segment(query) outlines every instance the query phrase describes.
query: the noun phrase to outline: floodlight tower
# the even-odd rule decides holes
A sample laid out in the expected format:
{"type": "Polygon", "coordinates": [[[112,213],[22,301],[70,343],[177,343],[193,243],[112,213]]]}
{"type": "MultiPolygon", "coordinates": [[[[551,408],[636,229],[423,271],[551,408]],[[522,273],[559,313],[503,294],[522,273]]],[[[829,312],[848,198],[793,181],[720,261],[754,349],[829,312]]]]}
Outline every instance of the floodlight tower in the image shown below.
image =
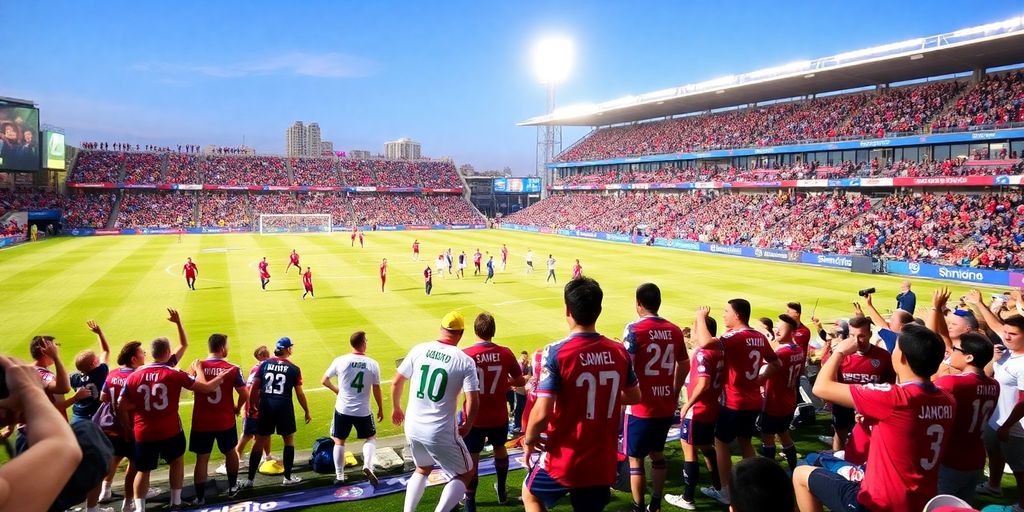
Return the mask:
{"type": "MultiPolygon", "coordinates": [[[[555,86],[567,79],[571,68],[574,50],[572,41],[564,37],[547,37],[536,42],[533,48],[532,58],[535,72],[539,81],[546,87],[547,97],[546,114],[552,114],[555,109],[555,86]]],[[[549,124],[537,127],[536,170],[535,175],[542,178],[542,198],[548,195],[548,187],[553,181],[553,172],[547,169],[546,163],[551,162],[562,150],[561,127],[549,124]]]]}

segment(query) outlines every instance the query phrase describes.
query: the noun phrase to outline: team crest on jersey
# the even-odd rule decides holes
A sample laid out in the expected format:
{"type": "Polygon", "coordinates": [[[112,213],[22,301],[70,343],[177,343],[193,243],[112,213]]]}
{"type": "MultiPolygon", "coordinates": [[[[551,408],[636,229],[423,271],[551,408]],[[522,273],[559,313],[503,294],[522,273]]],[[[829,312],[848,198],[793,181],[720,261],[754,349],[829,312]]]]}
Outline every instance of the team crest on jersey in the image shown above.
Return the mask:
{"type": "Polygon", "coordinates": [[[335,491],[334,496],[340,499],[353,499],[361,497],[365,491],[359,486],[355,485],[351,486],[343,487],[335,491]]]}
{"type": "Polygon", "coordinates": [[[880,366],[880,361],[877,359],[871,359],[870,363],[873,368],[879,368],[880,366]]]}

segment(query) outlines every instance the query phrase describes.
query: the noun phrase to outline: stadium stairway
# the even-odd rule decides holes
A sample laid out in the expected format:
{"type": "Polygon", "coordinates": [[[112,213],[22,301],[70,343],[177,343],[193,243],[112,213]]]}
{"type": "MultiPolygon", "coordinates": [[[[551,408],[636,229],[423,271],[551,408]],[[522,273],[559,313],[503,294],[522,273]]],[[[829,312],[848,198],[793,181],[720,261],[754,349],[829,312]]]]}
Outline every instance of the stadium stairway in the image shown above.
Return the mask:
{"type": "Polygon", "coordinates": [[[163,153],[161,159],[161,168],[158,183],[165,183],[169,164],[169,153],[163,153]]]}
{"type": "Polygon", "coordinates": [[[193,226],[200,226],[201,206],[202,195],[198,192],[195,192],[196,199],[192,215],[193,226]]]}
{"type": "Polygon", "coordinates": [[[294,179],[294,172],[293,168],[291,164],[292,158],[283,158],[284,163],[287,174],[288,182],[291,185],[298,185],[294,179]]]}
{"type": "MultiPolygon", "coordinates": [[[[115,181],[117,183],[123,183],[126,173],[126,163],[124,159],[122,159],[118,167],[117,178],[115,181]]],[[[122,155],[126,155],[126,153],[122,153],[122,155]]]]}
{"type": "MultiPolygon", "coordinates": [[[[117,193],[117,197],[111,211],[110,217],[106,223],[105,228],[112,229],[116,226],[116,221],[119,215],[120,207],[126,190],[119,190],[117,193]]],[[[121,169],[121,175],[123,180],[124,166],[122,162],[121,169]]]]}
{"type": "Polygon", "coordinates": [[[335,158],[332,165],[332,169],[334,173],[336,182],[341,186],[345,186],[343,175],[340,168],[340,160],[335,158]]]}
{"type": "Polygon", "coordinates": [[[931,123],[932,119],[940,119],[956,107],[958,101],[970,92],[976,89],[976,88],[981,82],[972,81],[972,82],[961,88],[959,92],[947,100],[942,110],[930,119],[926,121],[925,133],[931,133],[931,123]]]}

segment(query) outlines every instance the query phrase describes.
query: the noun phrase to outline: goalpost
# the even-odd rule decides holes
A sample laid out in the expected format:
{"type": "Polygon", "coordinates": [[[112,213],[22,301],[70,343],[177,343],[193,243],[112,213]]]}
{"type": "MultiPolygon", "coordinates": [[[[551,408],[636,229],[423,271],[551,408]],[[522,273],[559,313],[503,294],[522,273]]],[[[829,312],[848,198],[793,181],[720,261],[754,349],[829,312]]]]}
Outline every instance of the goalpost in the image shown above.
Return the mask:
{"type": "Polygon", "coordinates": [[[332,232],[333,223],[331,214],[259,214],[259,234],[310,233],[328,233],[332,232]]]}

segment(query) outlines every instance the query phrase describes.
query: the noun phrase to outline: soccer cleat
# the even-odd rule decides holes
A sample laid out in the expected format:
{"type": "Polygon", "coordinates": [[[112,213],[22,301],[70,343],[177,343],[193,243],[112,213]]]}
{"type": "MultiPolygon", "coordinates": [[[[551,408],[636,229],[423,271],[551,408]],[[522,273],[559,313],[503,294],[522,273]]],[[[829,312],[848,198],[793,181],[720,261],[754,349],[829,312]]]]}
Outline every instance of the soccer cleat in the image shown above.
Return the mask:
{"type": "Polygon", "coordinates": [[[282,485],[288,486],[297,484],[301,482],[302,478],[296,475],[294,475],[289,478],[283,478],[282,485]]]}
{"type": "Polygon", "coordinates": [[[720,491],[711,487],[701,487],[701,493],[710,498],[714,499],[720,503],[724,505],[730,505],[731,500],[720,491]]]}
{"type": "Polygon", "coordinates": [[[664,501],[676,507],[686,510],[696,510],[696,502],[686,500],[682,495],[665,494],[664,501]]]}
{"type": "Polygon", "coordinates": [[[1002,497],[1003,493],[1001,488],[994,488],[990,486],[988,482],[984,482],[976,485],[975,491],[977,494],[989,496],[994,497],[1002,497]]]}
{"type": "Polygon", "coordinates": [[[233,497],[242,491],[248,489],[252,489],[254,486],[254,481],[246,479],[238,482],[233,491],[232,497],[233,497]]]}
{"type": "Polygon", "coordinates": [[[498,492],[498,486],[495,482],[494,487],[497,497],[497,501],[499,505],[506,505],[508,501],[507,491],[503,494],[498,492]]]}
{"type": "Polygon", "coordinates": [[[155,487],[149,487],[146,495],[146,499],[150,499],[160,495],[164,492],[161,488],[155,487]]]}
{"type": "Polygon", "coordinates": [[[378,478],[370,468],[363,467],[363,473],[366,477],[369,482],[375,489],[379,487],[380,483],[378,478]]]}
{"type": "MultiPolygon", "coordinates": [[[[222,464],[215,469],[215,473],[221,475],[226,475],[227,471],[226,464],[222,464]]],[[[239,469],[242,470],[241,466],[239,469]]]]}
{"type": "Polygon", "coordinates": [[[188,506],[197,507],[205,506],[206,502],[205,498],[196,498],[190,502],[188,506]]]}

